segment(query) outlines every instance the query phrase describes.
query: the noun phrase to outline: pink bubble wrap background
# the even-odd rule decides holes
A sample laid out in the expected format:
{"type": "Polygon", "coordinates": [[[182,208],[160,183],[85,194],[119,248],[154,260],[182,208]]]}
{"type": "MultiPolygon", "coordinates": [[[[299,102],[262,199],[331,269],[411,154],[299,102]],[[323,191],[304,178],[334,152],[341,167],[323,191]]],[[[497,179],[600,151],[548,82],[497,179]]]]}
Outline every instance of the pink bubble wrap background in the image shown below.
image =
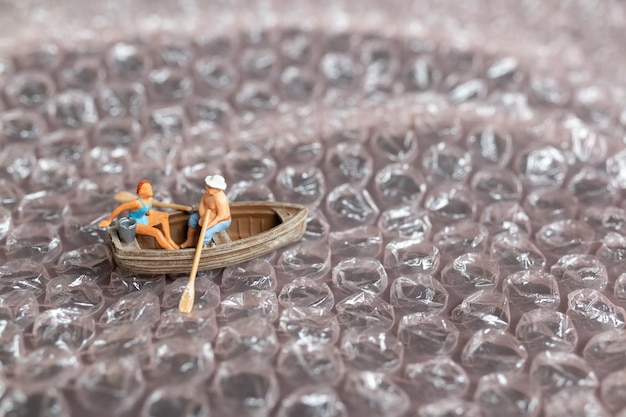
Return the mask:
{"type": "Polygon", "coordinates": [[[76,1],[0,3],[0,415],[215,416],[626,416],[626,207],[623,194],[626,187],[626,5],[618,1],[258,1],[115,1],[101,3],[76,1]],[[196,205],[202,193],[204,176],[218,173],[226,177],[229,199],[290,201],[308,206],[308,229],[302,241],[248,264],[199,274],[194,313],[181,315],[176,308],[187,275],[136,275],[115,266],[107,233],[96,226],[115,206],[114,196],[149,178],[158,200],[196,205]]]}

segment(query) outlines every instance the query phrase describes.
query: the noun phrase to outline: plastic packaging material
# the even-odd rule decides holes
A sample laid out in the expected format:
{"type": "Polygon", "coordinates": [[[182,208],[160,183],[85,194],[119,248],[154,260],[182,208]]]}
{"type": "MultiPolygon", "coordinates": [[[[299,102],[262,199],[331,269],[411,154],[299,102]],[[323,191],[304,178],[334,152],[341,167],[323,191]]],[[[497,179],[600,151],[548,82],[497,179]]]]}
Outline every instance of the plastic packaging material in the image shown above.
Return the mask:
{"type": "Polygon", "coordinates": [[[571,178],[566,185],[571,194],[580,202],[586,205],[601,205],[612,206],[619,198],[619,189],[616,185],[614,179],[605,172],[601,170],[585,166],[582,170],[571,178]]]}
{"type": "Polygon", "coordinates": [[[550,271],[557,279],[562,286],[569,292],[579,289],[585,288],[594,289],[600,291],[604,290],[608,284],[608,276],[605,265],[592,255],[566,255],[562,257],[551,267],[550,271]]]}
{"type": "Polygon", "coordinates": [[[107,416],[375,416],[394,417],[624,415],[626,273],[626,138],[625,5],[615,0],[570,0],[566,3],[469,0],[462,2],[417,0],[387,3],[338,1],[205,2],[197,0],[80,2],[63,0],[53,8],[34,0],[3,2],[0,29],[0,415],[107,416]],[[97,227],[119,191],[132,191],[140,178],[148,178],[155,187],[155,201],[197,205],[208,173],[225,176],[229,201],[290,201],[306,205],[309,212],[303,240],[260,259],[220,270],[199,272],[193,311],[185,314],[176,309],[189,274],[147,275],[114,268],[107,230],[97,227]]]}
{"type": "MultiPolygon", "coordinates": [[[[87,352],[92,358],[107,359],[114,361],[121,358],[127,358],[138,363],[140,365],[145,365],[149,362],[152,350],[152,341],[151,336],[148,332],[149,327],[129,324],[117,326],[108,327],[94,338],[92,343],[88,347],[87,352]]],[[[98,360],[93,365],[105,366],[105,362],[98,360]]]]}
{"type": "Polygon", "coordinates": [[[563,183],[567,174],[568,168],[566,159],[562,152],[553,146],[533,145],[518,154],[517,161],[517,168],[524,183],[532,187],[560,187],[563,183]]]}
{"type": "Polygon", "coordinates": [[[2,359],[0,362],[1,369],[5,370],[5,369],[9,370],[15,367],[19,359],[25,354],[23,330],[19,326],[12,322],[7,320],[2,320],[0,323],[0,339],[2,342],[2,347],[0,351],[2,354],[2,359]]]}
{"type": "Polygon", "coordinates": [[[455,325],[443,316],[419,313],[414,313],[403,317],[398,326],[398,338],[405,347],[408,356],[415,355],[419,357],[443,356],[454,351],[458,344],[459,340],[459,332],[455,325]]]}
{"type": "Polygon", "coordinates": [[[334,225],[339,229],[344,229],[354,227],[369,225],[374,223],[379,214],[380,210],[367,190],[360,188],[355,188],[352,184],[346,183],[331,190],[328,194],[326,200],[326,210],[334,225]]]}
{"type": "Polygon", "coordinates": [[[626,338],[626,332],[623,330],[611,330],[594,335],[585,345],[582,356],[593,368],[596,373],[601,376],[605,375],[615,370],[624,368],[626,364],[624,341],[626,338]]]}
{"type": "Polygon", "coordinates": [[[324,384],[333,386],[339,383],[345,372],[345,365],[339,350],[331,345],[324,345],[306,344],[299,341],[287,344],[280,350],[277,356],[277,371],[282,378],[292,384],[324,384]]]}
{"type": "Polygon", "coordinates": [[[405,413],[408,409],[410,403],[408,395],[386,375],[378,373],[366,371],[349,373],[343,382],[342,397],[349,406],[362,413],[372,416],[385,416],[398,417],[405,413]]]}
{"type": "Polygon", "coordinates": [[[614,284],[614,294],[615,298],[622,302],[626,299],[626,274],[622,273],[617,279],[614,284]]]}
{"type": "MultiPolygon", "coordinates": [[[[20,223],[39,222],[46,223],[52,225],[58,224],[69,212],[69,207],[66,200],[60,197],[52,191],[43,190],[24,195],[18,208],[18,219],[20,223]]],[[[60,171],[61,167],[55,166],[50,168],[53,171],[60,171]]],[[[42,172],[38,173],[40,177],[46,177],[42,172]]],[[[34,171],[32,176],[36,175],[34,171]]]]}
{"type": "Polygon", "coordinates": [[[568,295],[568,306],[567,313],[581,334],[590,334],[615,329],[620,329],[624,328],[625,324],[626,313],[623,308],[615,305],[603,294],[593,289],[581,289],[574,291],[568,295]]]}
{"type": "Polygon", "coordinates": [[[165,275],[156,275],[136,274],[124,269],[118,267],[113,270],[110,276],[109,284],[106,288],[106,294],[116,297],[136,291],[149,291],[159,295],[164,292],[166,285],[166,279],[165,275]]]}
{"type": "Polygon", "coordinates": [[[458,364],[450,359],[436,358],[424,362],[407,364],[404,370],[404,377],[409,385],[411,390],[412,395],[417,396],[421,401],[429,402],[434,398],[453,400],[457,398],[461,398],[468,392],[470,384],[470,380],[465,370],[458,364]]]}
{"type": "Polygon", "coordinates": [[[113,269],[109,247],[101,243],[92,245],[84,246],[79,249],[65,252],[60,258],[55,269],[58,275],[69,275],[76,276],[85,275],[91,277],[95,281],[104,281],[109,277],[113,269]]]}
{"type": "Polygon", "coordinates": [[[377,224],[378,229],[382,230],[386,237],[413,240],[419,240],[426,241],[430,236],[432,229],[432,225],[426,212],[411,205],[412,206],[401,206],[392,208],[383,212],[380,217],[377,224]]]}
{"type": "Polygon", "coordinates": [[[234,413],[241,416],[250,416],[267,414],[275,406],[279,397],[279,390],[275,374],[269,368],[268,364],[257,361],[225,361],[218,366],[211,387],[215,400],[214,404],[224,413],[234,413]]]}
{"type": "Polygon", "coordinates": [[[281,306],[286,307],[297,307],[311,308],[323,311],[330,312],[335,303],[334,296],[329,287],[326,283],[314,281],[308,278],[297,278],[289,283],[284,285],[278,296],[278,301],[281,306]]]}
{"type": "Polygon", "coordinates": [[[46,346],[50,345],[73,351],[78,351],[83,349],[91,343],[95,337],[96,333],[95,323],[92,317],[79,314],[75,312],[62,309],[48,309],[40,314],[35,321],[33,329],[34,340],[36,346],[46,346]]]}
{"type": "Polygon", "coordinates": [[[7,209],[3,207],[0,207],[0,241],[4,240],[12,228],[12,221],[13,223],[11,212],[7,209]]]}
{"type": "Polygon", "coordinates": [[[462,365],[472,372],[485,375],[494,372],[519,372],[523,367],[528,357],[528,353],[522,344],[518,342],[516,338],[502,330],[486,329],[475,333],[468,341],[463,350],[461,360],[462,365]]]}
{"type": "Polygon", "coordinates": [[[424,204],[435,227],[441,227],[447,224],[457,222],[463,220],[474,220],[477,209],[477,204],[473,193],[465,185],[454,182],[449,182],[442,184],[428,192],[425,199],[424,204]]]}
{"type": "Polygon", "coordinates": [[[535,238],[539,249],[543,252],[550,263],[554,262],[562,256],[569,254],[586,254],[590,251],[594,241],[594,232],[592,228],[583,221],[567,220],[547,224],[537,231],[535,238]]]}
{"type": "Polygon", "coordinates": [[[504,169],[487,166],[474,173],[471,179],[470,184],[471,189],[477,194],[480,203],[485,206],[498,202],[520,202],[523,187],[518,177],[510,171],[504,169]]]}
{"type": "Polygon", "coordinates": [[[215,341],[215,354],[218,359],[223,360],[230,360],[242,356],[257,356],[265,358],[273,357],[279,347],[276,333],[273,326],[265,318],[258,316],[240,319],[220,328],[215,341]]]}
{"type": "Polygon", "coordinates": [[[285,278],[294,275],[301,277],[306,277],[315,280],[319,280],[325,277],[331,269],[331,250],[325,242],[307,241],[292,246],[283,251],[277,262],[276,271],[279,277],[285,278]]]}
{"type": "Polygon", "coordinates": [[[510,313],[509,302],[503,294],[492,290],[480,290],[468,296],[457,306],[450,313],[451,319],[460,328],[470,332],[474,332],[483,329],[497,329],[502,330],[507,329],[510,323],[510,313]]]}
{"type": "Polygon", "coordinates": [[[419,204],[423,198],[426,191],[426,181],[422,173],[414,167],[408,164],[398,163],[386,166],[377,173],[374,180],[375,184],[375,191],[383,207],[397,206],[403,204],[419,204]]]}
{"type": "Polygon", "coordinates": [[[157,323],[160,318],[160,309],[158,297],[153,292],[145,291],[138,291],[122,297],[116,302],[105,310],[100,317],[99,324],[103,326],[117,326],[124,325],[143,326],[150,327],[157,323]]]}
{"type": "Polygon", "coordinates": [[[617,279],[622,274],[625,263],[621,255],[626,247],[626,236],[614,232],[610,232],[602,239],[600,247],[596,250],[596,255],[601,262],[606,266],[610,281],[617,279]]]}
{"type": "Polygon", "coordinates": [[[24,291],[14,290],[1,295],[0,296],[0,318],[11,321],[18,325],[23,329],[28,328],[35,320],[39,313],[39,305],[36,297],[34,293],[29,291],[24,291]]]}
{"type": "Polygon", "coordinates": [[[343,260],[333,267],[332,272],[332,281],[334,286],[338,291],[346,294],[350,294],[361,291],[367,292],[376,295],[380,295],[386,288],[388,283],[387,272],[381,263],[377,260],[373,258],[348,258],[343,260]]]}
{"type": "Polygon", "coordinates": [[[552,188],[542,189],[541,188],[533,191],[527,195],[523,203],[523,207],[532,220],[536,229],[544,225],[548,222],[570,219],[575,217],[578,207],[578,201],[572,194],[561,188],[552,188]]]}
{"type": "Polygon", "coordinates": [[[343,335],[341,342],[341,350],[346,363],[355,368],[362,370],[366,370],[387,373],[392,372],[400,367],[403,357],[404,347],[397,339],[394,335],[384,332],[375,330],[365,332],[353,331],[347,330],[343,335]]]}
{"type": "Polygon", "coordinates": [[[480,290],[487,290],[494,289],[498,285],[500,273],[499,265],[485,254],[479,253],[467,253],[458,257],[447,264],[441,272],[441,280],[445,287],[462,296],[466,296],[480,290]]]}
{"type": "Polygon", "coordinates": [[[493,238],[491,244],[490,253],[492,257],[500,266],[502,272],[507,275],[516,272],[526,270],[533,270],[538,271],[543,269],[546,264],[546,258],[542,252],[531,242],[529,238],[522,234],[507,234],[503,233],[493,238]]]}
{"type": "Polygon", "coordinates": [[[325,310],[309,307],[299,307],[291,306],[282,310],[279,323],[279,330],[282,336],[300,343],[319,345],[329,344],[334,345],[339,339],[340,330],[337,318],[330,312],[325,310]]]}
{"type": "Polygon", "coordinates": [[[359,257],[372,257],[377,258],[380,254],[382,250],[383,242],[382,234],[378,228],[373,226],[363,226],[343,231],[330,232],[329,238],[332,256],[340,258],[359,257]]]}
{"type": "Polygon", "coordinates": [[[244,150],[241,152],[230,151],[226,156],[226,160],[228,172],[233,181],[244,181],[256,183],[265,183],[275,176],[276,170],[276,163],[273,158],[267,157],[259,158],[260,151],[248,150],[244,150]]]}
{"type": "Polygon", "coordinates": [[[519,271],[508,276],[503,283],[503,293],[509,301],[510,306],[523,312],[528,312],[538,308],[555,309],[559,306],[561,299],[557,281],[554,276],[539,270],[532,271],[519,271]]]}
{"type": "MultiPolygon", "coordinates": [[[[209,310],[214,311],[220,304],[220,287],[206,277],[198,277],[196,280],[196,293],[194,309],[201,310],[209,310]]],[[[167,309],[177,307],[181,296],[189,278],[184,276],[175,280],[166,286],[162,301],[162,306],[167,309]]]]}
{"type": "Polygon", "coordinates": [[[576,329],[568,316],[560,312],[541,308],[524,313],[518,322],[515,333],[518,339],[523,342],[526,348],[531,354],[535,354],[544,351],[571,352],[575,350],[578,340],[578,335],[576,329]]]}
{"type": "Polygon", "coordinates": [[[198,339],[192,341],[178,337],[173,337],[159,341],[154,344],[154,352],[153,361],[147,373],[149,380],[172,385],[176,384],[193,383],[198,383],[207,380],[214,370],[214,356],[210,343],[204,342],[198,339]]]}
{"type": "Polygon", "coordinates": [[[266,319],[270,322],[274,322],[278,317],[278,304],[275,292],[267,291],[249,290],[247,291],[233,294],[222,300],[220,317],[226,322],[236,321],[245,318],[258,317],[266,319]]]}
{"type": "Polygon", "coordinates": [[[330,226],[326,217],[322,211],[318,208],[306,211],[308,212],[307,221],[307,227],[304,235],[302,239],[304,241],[323,241],[327,240],[330,233],[330,226]]]}
{"type": "Polygon", "coordinates": [[[504,414],[511,416],[529,417],[539,415],[541,409],[540,404],[540,391],[539,387],[531,383],[528,376],[522,375],[491,374],[481,378],[474,396],[476,400],[480,405],[483,412],[486,416],[496,416],[504,414]]]}
{"type": "Polygon", "coordinates": [[[424,150],[422,158],[422,165],[428,181],[435,184],[446,181],[457,182],[465,182],[470,174],[472,166],[471,154],[461,147],[443,142],[424,150]]]}
{"type": "Polygon", "coordinates": [[[188,417],[201,417],[208,416],[210,408],[207,399],[198,393],[196,388],[190,384],[182,384],[184,385],[170,386],[156,389],[150,393],[143,404],[141,410],[140,417],[164,417],[167,415],[178,415],[188,417]]]}
{"type": "Polygon", "coordinates": [[[480,223],[485,225],[488,229],[491,236],[495,236],[500,233],[506,232],[515,233],[522,233],[527,235],[531,235],[531,228],[530,219],[518,203],[510,201],[502,201],[493,203],[484,208],[480,218],[480,223]]]}
{"type": "Polygon", "coordinates": [[[140,365],[135,358],[127,356],[123,356],[99,361],[85,368],[76,380],[78,401],[86,409],[98,414],[106,409],[109,415],[119,415],[131,409],[138,403],[146,388],[146,383],[142,375],[140,365]]]}
{"type": "Polygon", "coordinates": [[[45,302],[53,307],[91,316],[97,316],[103,309],[105,302],[102,289],[92,280],[83,274],[77,277],[63,275],[48,281],[46,288],[46,297],[45,302]]]}
{"type": "Polygon", "coordinates": [[[433,242],[439,249],[443,260],[453,259],[464,254],[473,253],[481,253],[486,251],[488,240],[488,229],[483,225],[479,223],[470,221],[462,221],[446,226],[433,237],[433,242]]]}
{"type": "Polygon", "coordinates": [[[45,346],[31,352],[19,360],[15,368],[15,380],[18,386],[25,392],[32,392],[45,391],[46,387],[53,386],[60,388],[67,386],[70,380],[76,377],[80,371],[80,362],[76,354],[60,348],[52,346],[45,346]]]}
{"type": "Polygon", "coordinates": [[[6,254],[10,259],[23,258],[28,258],[36,262],[40,262],[45,264],[56,261],[62,252],[62,245],[59,234],[55,228],[48,224],[44,223],[24,223],[14,228],[9,234],[6,239],[6,254]]]}
{"type": "Polygon", "coordinates": [[[388,162],[405,162],[410,163],[417,157],[418,151],[418,138],[414,131],[407,126],[398,125],[394,126],[383,124],[372,133],[370,142],[371,148],[375,158],[379,161],[388,162]]]}
{"type": "Polygon", "coordinates": [[[211,310],[206,311],[194,312],[187,314],[182,313],[177,309],[172,309],[163,312],[158,325],[155,331],[154,337],[158,339],[165,339],[183,337],[194,339],[214,340],[213,339],[217,333],[217,325],[215,312],[211,310]]]}
{"type": "Polygon", "coordinates": [[[342,328],[368,329],[379,328],[387,330],[391,328],[395,321],[395,315],[393,306],[386,302],[381,297],[366,293],[356,293],[339,302],[335,306],[337,313],[337,320],[342,328]]]}
{"type": "Polygon", "coordinates": [[[413,239],[408,240],[396,240],[392,241],[385,246],[383,258],[383,265],[389,270],[391,275],[399,276],[403,274],[433,274],[439,269],[440,257],[438,248],[432,244],[413,239]]]}
{"type": "Polygon", "coordinates": [[[531,378],[539,385],[544,392],[552,394],[558,391],[579,388],[583,390],[592,391],[598,388],[599,382],[597,377],[587,362],[573,353],[557,352],[543,352],[536,356],[531,365],[530,374],[531,378]]]}
{"type": "Polygon", "coordinates": [[[64,394],[55,388],[48,388],[47,390],[31,393],[27,393],[19,389],[12,389],[7,391],[0,402],[0,410],[7,414],[26,415],[35,414],[41,414],[53,417],[68,417],[72,415],[70,407],[64,394]]]}
{"type": "Polygon", "coordinates": [[[317,207],[323,198],[326,190],[324,173],[318,167],[306,168],[287,166],[278,172],[276,176],[277,188],[277,196],[280,201],[288,201],[313,207],[317,207]]]}
{"type": "Polygon", "coordinates": [[[418,274],[412,277],[402,276],[395,279],[390,290],[390,301],[393,306],[405,311],[415,313],[438,314],[442,312],[446,309],[448,302],[448,293],[441,283],[431,276],[418,274]]]}
{"type": "Polygon", "coordinates": [[[482,411],[479,405],[462,399],[444,399],[420,407],[417,413],[418,417],[439,417],[459,415],[470,417],[478,417],[482,415],[482,411]]]}
{"type": "Polygon", "coordinates": [[[277,286],[275,270],[269,260],[263,258],[254,260],[241,264],[226,268],[222,275],[222,282],[221,286],[222,290],[225,294],[230,294],[236,292],[243,292],[247,290],[275,291],[277,286]]]}
{"type": "MultiPolygon", "coordinates": [[[[326,175],[330,181],[329,186],[336,186],[340,184],[347,183],[353,184],[357,186],[364,186],[373,173],[373,158],[366,148],[356,144],[339,142],[327,151],[324,168],[326,175]]],[[[329,141],[330,144],[335,141],[329,141]]]]}
{"type": "Polygon", "coordinates": [[[347,412],[346,407],[338,395],[332,388],[321,386],[306,386],[298,389],[283,400],[277,413],[278,417],[296,417],[304,414],[313,417],[320,417],[324,416],[331,417],[347,417],[347,412]]]}
{"type": "Polygon", "coordinates": [[[607,409],[614,413],[625,408],[626,406],[625,386],[626,376],[626,370],[618,370],[610,374],[603,379],[601,385],[601,398],[607,409]]]}
{"type": "Polygon", "coordinates": [[[624,235],[626,232],[626,210],[615,206],[591,206],[587,208],[578,216],[584,221],[592,227],[598,240],[602,239],[609,233],[613,232],[624,235]]]}
{"type": "Polygon", "coordinates": [[[498,126],[488,125],[477,128],[467,136],[466,142],[474,160],[496,165],[500,167],[506,166],[510,160],[512,155],[514,137],[507,128],[498,126]]]}
{"type": "Polygon", "coordinates": [[[571,413],[576,413],[583,409],[589,413],[601,417],[610,417],[610,413],[593,393],[587,390],[570,389],[561,391],[548,399],[545,405],[546,413],[546,417],[554,417],[571,413]]]}

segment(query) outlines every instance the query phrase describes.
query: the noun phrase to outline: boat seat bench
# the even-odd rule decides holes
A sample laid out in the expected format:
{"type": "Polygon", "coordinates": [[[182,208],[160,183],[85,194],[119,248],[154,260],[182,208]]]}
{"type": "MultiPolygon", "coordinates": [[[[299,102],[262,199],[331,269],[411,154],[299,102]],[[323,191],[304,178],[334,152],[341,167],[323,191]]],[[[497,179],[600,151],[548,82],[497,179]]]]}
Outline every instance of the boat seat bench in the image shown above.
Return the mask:
{"type": "Polygon", "coordinates": [[[226,231],[216,233],[213,237],[213,242],[218,245],[221,244],[230,243],[231,241],[230,237],[226,231]]]}

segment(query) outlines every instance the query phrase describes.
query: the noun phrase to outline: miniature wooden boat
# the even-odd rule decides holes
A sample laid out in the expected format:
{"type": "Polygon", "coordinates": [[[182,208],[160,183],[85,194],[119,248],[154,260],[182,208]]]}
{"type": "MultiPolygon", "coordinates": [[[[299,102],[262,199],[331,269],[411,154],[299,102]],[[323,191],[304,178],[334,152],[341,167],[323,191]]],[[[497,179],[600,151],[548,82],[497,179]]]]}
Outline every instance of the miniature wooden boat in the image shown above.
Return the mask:
{"type": "MultiPolygon", "coordinates": [[[[262,256],[301,238],[306,230],[307,209],[303,206],[292,204],[268,202],[234,202],[230,204],[232,223],[228,229],[214,237],[215,245],[204,245],[198,270],[215,269],[237,264],[262,256]]],[[[177,250],[165,250],[160,248],[153,237],[138,234],[133,242],[126,244],[120,242],[117,225],[110,230],[114,258],[119,266],[135,272],[148,274],[190,272],[196,247],[177,250]]],[[[170,214],[169,220],[172,239],[178,243],[185,241],[187,230],[187,221],[190,213],[180,213],[170,214]]]]}

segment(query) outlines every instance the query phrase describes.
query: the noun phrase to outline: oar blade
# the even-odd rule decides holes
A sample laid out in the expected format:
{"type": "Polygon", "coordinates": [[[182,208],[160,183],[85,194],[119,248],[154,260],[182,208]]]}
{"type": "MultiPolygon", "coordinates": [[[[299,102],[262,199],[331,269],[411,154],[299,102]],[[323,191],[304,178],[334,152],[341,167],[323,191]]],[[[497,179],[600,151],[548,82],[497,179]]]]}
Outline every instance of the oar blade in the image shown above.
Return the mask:
{"type": "Polygon", "coordinates": [[[186,286],[182,294],[179,304],[179,310],[184,313],[191,313],[194,303],[195,293],[195,286],[193,281],[190,281],[186,286]]]}

